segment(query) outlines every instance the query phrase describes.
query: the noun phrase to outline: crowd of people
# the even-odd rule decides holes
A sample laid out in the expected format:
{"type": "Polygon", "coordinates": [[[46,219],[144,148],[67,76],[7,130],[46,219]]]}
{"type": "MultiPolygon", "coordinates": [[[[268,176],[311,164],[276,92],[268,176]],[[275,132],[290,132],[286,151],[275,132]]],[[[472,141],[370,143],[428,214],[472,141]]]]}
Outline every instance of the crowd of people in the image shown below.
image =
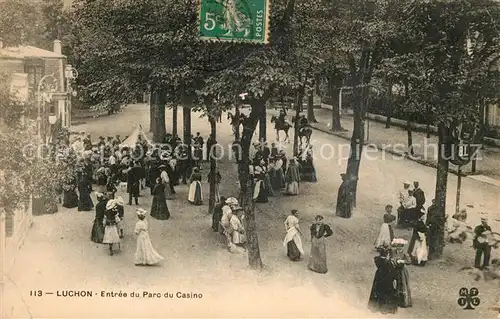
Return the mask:
{"type": "MultiPolygon", "coordinates": [[[[91,238],[93,242],[108,245],[110,256],[121,249],[120,243],[127,232],[124,228],[124,198],[115,195],[119,189],[128,194],[128,205],[138,204],[141,191],[149,187],[152,197],[150,216],[158,220],[167,220],[170,216],[167,200],[176,199],[175,187],[181,183],[189,185],[187,201],[193,205],[203,205],[202,163],[209,160],[207,153],[203,153],[205,142],[199,132],[192,139],[191,146],[185,146],[177,136],[168,135],[163,143],[170,146],[164,149],[152,147],[143,134],[138,134],[134,143],[122,143],[120,136],[101,138],[93,145],[90,135],[77,138],[67,156],[76,160],[77,164],[74,176],[63,185],[63,206],[81,211],[91,211],[95,208],[90,195],[96,185],[97,200],[91,238]]],[[[375,247],[378,253],[374,260],[377,269],[369,299],[369,308],[383,313],[395,313],[399,307],[412,307],[408,265],[424,266],[428,259],[430,237],[435,236],[439,217],[434,202],[426,209],[425,193],[416,182],[403,182],[403,188],[398,194],[399,205],[395,217],[392,205],[387,205],[375,247]],[[393,224],[400,228],[412,228],[410,240],[395,238],[393,224]]],[[[307,143],[296,156],[290,158],[273,143],[255,142],[251,147],[249,172],[253,183],[253,200],[257,203],[268,203],[269,197],[283,195],[292,196],[299,195],[301,182],[317,182],[313,158],[313,146],[307,143]]],[[[208,174],[207,181],[216,180],[216,204],[212,218],[212,230],[224,236],[229,252],[244,252],[247,241],[244,224],[245,214],[241,204],[242,198],[220,196],[219,185],[221,181],[221,174],[217,171],[208,174]]],[[[467,212],[463,210],[453,216],[448,228],[447,239],[450,243],[463,243],[470,234],[474,235],[473,244],[476,251],[475,267],[486,270],[489,265],[491,249],[487,236],[492,231],[485,218],[474,230],[466,224],[467,212]]],[[[323,274],[328,272],[325,240],[334,233],[322,216],[318,214],[310,228],[311,246],[308,267],[312,271],[323,274]]],[[[138,220],[134,229],[137,239],[135,265],[154,265],[164,259],[153,247],[148,232],[147,211],[139,207],[136,211],[138,220]]],[[[286,234],[283,243],[288,258],[292,261],[300,261],[304,256],[304,251],[298,211],[293,209],[284,222],[286,234]]],[[[205,143],[209,151],[217,142],[210,136],[205,143]]],[[[350,214],[351,208],[343,208],[339,210],[350,214]]],[[[346,182],[346,175],[342,174],[343,181],[346,182]]],[[[347,185],[343,191],[348,191],[347,185]]]]}
{"type": "MultiPolygon", "coordinates": [[[[438,231],[438,224],[444,224],[447,216],[440,217],[434,199],[429,207],[425,210],[425,193],[419,186],[419,182],[414,181],[412,190],[410,182],[403,182],[403,188],[398,195],[400,205],[397,211],[397,217],[392,214],[393,206],[387,204],[378,236],[375,242],[375,247],[379,255],[375,257],[374,261],[377,268],[368,305],[371,310],[384,313],[395,313],[399,307],[411,307],[411,297],[409,276],[406,267],[410,265],[424,266],[428,260],[429,250],[433,248],[430,242],[438,231]],[[412,229],[410,242],[403,238],[395,238],[393,226],[395,222],[398,227],[412,229]]],[[[446,240],[450,243],[463,243],[469,236],[473,235],[472,246],[475,250],[474,267],[481,270],[488,270],[490,262],[491,247],[499,244],[499,240],[491,237],[492,233],[486,216],[481,218],[481,224],[473,229],[466,224],[467,210],[463,209],[453,215],[446,231],[446,240]]]]}
{"type": "MultiPolygon", "coordinates": [[[[161,147],[153,147],[141,130],[137,130],[130,140],[127,136],[122,142],[119,135],[105,138],[101,136],[97,143],[92,143],[92,137],[83,133],[67,148],[62,160],[75,162],[75,172],[62,186],[62,205],[67,208],[76,208],[80,211],[96,211],[91,234],[91,241],[109,245],[109,254],[113,256],[124,235],[123,223],[125,202],[122,197],[115,195],[119,190],[128,195],[128,205],[138,204],[142,191],[149,187],[152,198],[150,216],[158,220],[166,220],[171,217],[167,202],[176,198],[175,186],[189,183],[189,193],[187,201],[194,205],[203,205],[203,197],[201,185],[202,177],[200,171],[202,163],[209,158],[203,155],[204,140],[199,133],[192,137],[191,146],[184,145],[177,136],[168,135],[161,147]],[[91,196],[92,191],[96,194],[97,202],[94,206],[91,196]]],[[[209,174],[208,179],[217,178],[217,187],[222,177],[218,171],[214,174],[209,174]]],[[[209,146],[216,143],[210,136],[206,141],[209,146]]],[[[144,219],[139,225],[141,229],[148,226],[144,219]]],[[[144,213],[141,207],[137,212],[144,213]]]]}

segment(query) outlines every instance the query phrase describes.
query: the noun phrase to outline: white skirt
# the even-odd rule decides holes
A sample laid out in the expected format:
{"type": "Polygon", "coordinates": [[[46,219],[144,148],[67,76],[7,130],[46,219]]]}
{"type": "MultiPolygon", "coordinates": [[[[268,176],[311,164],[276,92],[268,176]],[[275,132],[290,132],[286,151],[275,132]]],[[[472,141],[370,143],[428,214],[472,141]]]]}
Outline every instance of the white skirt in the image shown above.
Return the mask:
{"type": "Polygon", "coordinates": [[[299,186],[298,182],[291,182],[286,184],[286,193],[289,195],[298,195],[299,193],[299,186]]]}
{"type": "Polygon", "coordinates": [[[423,261],[427,261],[428,259],[428,252],[426,240],[425,235],[419,232],[418,234],[419,234],[421,240],[416,240],[414,246],[412,253],[412,255],[416,257],[418,264],[419,264],[423,261]]]}
{"type": "Polygon", "coordinates": [[[117,227],[116,225],[106,225],[105,228],[103,242],[105,244],[111,244],[120,243],[120,240],[117,227]]]}
{"type": "Polygon", "coordinates": [[[193,181],[190,186],[188,196],[188,201],[193,203],[196,202],[203,201],[202,186],[200,182],[198,181],[193,181]],[[196,194],[197,192],[197,188],[198,190],[198,194],[196,194]]]}
{"type": "Polygon", "coordinates": [[[136,250],[134,257],[135,263],[137,265],[152,265],[156,264],[165,258],[159,254],[153,247],[148,233],[145,231],[141,231],[138,235],[137,239],[137,243],[136,250]]]}

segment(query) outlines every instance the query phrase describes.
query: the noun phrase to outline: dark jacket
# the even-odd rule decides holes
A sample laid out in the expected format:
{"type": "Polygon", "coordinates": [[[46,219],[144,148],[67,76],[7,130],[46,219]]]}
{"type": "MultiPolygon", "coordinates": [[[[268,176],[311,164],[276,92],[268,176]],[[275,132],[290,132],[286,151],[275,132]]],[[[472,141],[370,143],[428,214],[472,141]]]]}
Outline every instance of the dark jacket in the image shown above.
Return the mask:
{"type": "Polygon", "coordinates": [[[328,237],[332,235],[334,233],[333,232],[329,226],[325,224],[323,224],[320,226],[318,232],[317,229],[316,224],[312,224],[310,229],[312,238],[313,237],[319,238],[324,237],[328,237]]]}
{"type": "Polygon", "coordinates": [[[488,226],[486,226],[482,224],[477,226],[476,226],[474,230],[475,236],[473,240],[473,244],[474,248],[479,248],[477,247],[482,246],[481,243],[479,243],[478,239],[484,232],[489,231],[491,232],[491,228],[488,224],[488,226]]]}
{"type": "Polygon", "coordinates": [[[414,190],[414,196],[416,200],[416,204],[417,208],[422,208],[425,203],[426,199],[425,200],[425,195],[422,189],[418,188],[414,190]]]}

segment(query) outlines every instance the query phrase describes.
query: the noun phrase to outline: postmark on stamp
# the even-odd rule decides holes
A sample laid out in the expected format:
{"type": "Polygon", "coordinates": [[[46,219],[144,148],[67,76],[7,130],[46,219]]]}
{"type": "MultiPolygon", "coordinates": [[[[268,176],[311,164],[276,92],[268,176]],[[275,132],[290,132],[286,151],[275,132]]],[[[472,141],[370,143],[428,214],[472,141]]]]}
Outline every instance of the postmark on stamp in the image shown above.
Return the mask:
{"type": "Polygon", "coordinates": [[[269,27],[269,4],[270,0],[200,0],[199,13],[199,21],[200,39],[205,40],[232,41],[260,43],[264,44],[268,43],[269,27]]]}

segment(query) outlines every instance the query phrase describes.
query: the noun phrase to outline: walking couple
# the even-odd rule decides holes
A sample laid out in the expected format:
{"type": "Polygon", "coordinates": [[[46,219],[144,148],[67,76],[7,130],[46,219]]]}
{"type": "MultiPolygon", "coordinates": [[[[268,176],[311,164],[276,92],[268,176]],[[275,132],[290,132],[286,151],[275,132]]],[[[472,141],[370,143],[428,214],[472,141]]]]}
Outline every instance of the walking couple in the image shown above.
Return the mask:
{"type": "MultiPolygon", "coordinates": [[[[317,215],[315,218],[315,223],[312,224],[310,228],[311,236],[311,249],[308,267],[311,270],[318,273],[328,273],[326,254],[325,238],[330,237],[333,233],[329,225],[323,223],[323,216],[317,215]]],[[[299,226],[298,211],[293,209],[285,221],[286,234],[283,245],[287,248],[287,255],[291,261],[298,261],[305,254],[303,249],[301,236],[303,236],[299,226]]]]}

